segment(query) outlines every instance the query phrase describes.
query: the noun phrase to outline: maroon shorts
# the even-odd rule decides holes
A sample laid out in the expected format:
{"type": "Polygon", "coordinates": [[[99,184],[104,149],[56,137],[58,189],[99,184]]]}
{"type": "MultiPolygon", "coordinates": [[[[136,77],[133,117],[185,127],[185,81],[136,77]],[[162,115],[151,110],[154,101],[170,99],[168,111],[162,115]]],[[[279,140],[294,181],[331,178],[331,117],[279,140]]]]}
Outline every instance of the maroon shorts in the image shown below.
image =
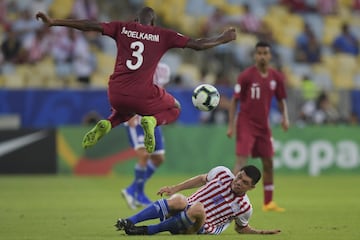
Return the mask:
{"type": "Polygon", "coordinates": [[[113,126],[128,120],[135,114],[146,116],[150,115],[153,116],[163,112],[170,111],[168,110],[174,108],[175,104],[175,98],[163,89],[158,87],[156,87],[152,94],[147,93],[146,95],[138,96],[126,95],[112,91],[108,91],[110,105],[111,103],[112,113],[109,119],[113,124],[113,126]]]}
{"type": "Polygon", "coordinates": [[[273,157],[274,153],[272,141],[272,137],[270,129],[265,129],[262,131],[255,129],[248,124],[244,123],[239,123],[238,121],[236,131],[236,154],[239,156],[253,157],[256,158],[258,157],[263,158],[269,158],[273,157]]]}

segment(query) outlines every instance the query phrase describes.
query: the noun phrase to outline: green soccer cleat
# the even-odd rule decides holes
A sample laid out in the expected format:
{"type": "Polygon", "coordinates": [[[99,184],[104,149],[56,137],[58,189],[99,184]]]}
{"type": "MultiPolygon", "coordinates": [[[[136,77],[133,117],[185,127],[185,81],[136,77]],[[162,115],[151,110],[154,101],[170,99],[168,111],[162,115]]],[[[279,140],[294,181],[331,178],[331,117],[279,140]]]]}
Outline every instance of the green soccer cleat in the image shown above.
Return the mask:
{"type": "Polygon", "coordinates": [[[91,147],[96,144],[99,140],[111,130],[111,125],[110,121],[106,120],[101,120],[88,132],[87,132],[83,139],[82,144],[83,148],[86,148],[91,147]]]}
{"type": "Polygon", "coordinates": [[[155,117],[151,116],[145,116],[141,118],[141,125],[144,131],[144,144],[146,149],[148,153],[153,153],[155,149],[155,141],[154,130],[157,124],[155,117]]]}

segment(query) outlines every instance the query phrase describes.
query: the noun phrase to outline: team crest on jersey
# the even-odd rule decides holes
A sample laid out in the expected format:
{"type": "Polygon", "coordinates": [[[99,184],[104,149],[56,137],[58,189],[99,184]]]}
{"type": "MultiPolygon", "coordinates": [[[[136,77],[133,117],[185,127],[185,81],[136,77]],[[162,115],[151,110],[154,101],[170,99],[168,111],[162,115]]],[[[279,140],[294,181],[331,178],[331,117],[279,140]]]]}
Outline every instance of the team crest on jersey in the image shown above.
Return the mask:
{"type": "Polygon", "coordinates": [[[270,88],[271,90],[275,90],[277,84],[275,80],[271,80],[270,83],[270,88]]]}
{"type": "Polygon", "coordinates": [[[236,84],[234,87],[235,94],[236,93],[240,93],[241,89],[241,88],[240,84],[236,84]]]}
{"type": "Polygon", "coordinates": [[[221,195],[219,195],[217,196],[212,199],[214,204],[217,205],[225,201],[224,197],[221,195]]]}

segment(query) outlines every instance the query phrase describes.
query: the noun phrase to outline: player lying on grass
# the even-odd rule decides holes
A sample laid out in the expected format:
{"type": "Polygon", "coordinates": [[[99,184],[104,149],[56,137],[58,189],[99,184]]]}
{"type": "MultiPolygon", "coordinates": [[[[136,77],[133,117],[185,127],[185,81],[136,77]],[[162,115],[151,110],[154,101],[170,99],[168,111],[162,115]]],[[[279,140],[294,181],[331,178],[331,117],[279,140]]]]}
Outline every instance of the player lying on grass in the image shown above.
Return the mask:
{"type": "Polygon", "coordinates": [[[213,168],[206,174],[198,175],[176,185],[163,187],[159,190],[158,195],[163,195],[172,196],[168,199],[161,199],[134,215],[125,219],[119,218],[115,226],[118,230],[124,230],[127,235],[152,235],[161,232],[168,231],[173,234],[221,234],[235,219],[235,231],[239,233],[258,234],[275,234],[280,232],[280,230],[260,230],[250,227],[249,222],[253,209],[246,192],[253,189],[261,177],[261,172],[254,166],[250,165],[244,167],[234,176],[232,172],[226,167],[220,166],[213,168]],[[136,226],[136,224],[147,220],[160,218],[160,223],[147,226],[136,226]],[[185,197],[177,192],[187,189],[195,188],[201,187],[189,197],[185,197]]]}

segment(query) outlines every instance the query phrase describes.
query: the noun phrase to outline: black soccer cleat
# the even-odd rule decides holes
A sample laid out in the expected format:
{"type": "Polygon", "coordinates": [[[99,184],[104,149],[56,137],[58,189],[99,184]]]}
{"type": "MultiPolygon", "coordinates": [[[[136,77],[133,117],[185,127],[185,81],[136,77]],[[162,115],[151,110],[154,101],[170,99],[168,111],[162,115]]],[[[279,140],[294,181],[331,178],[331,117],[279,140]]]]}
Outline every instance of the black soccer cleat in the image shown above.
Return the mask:
{"type": "Polygon", "coordinates": [[[124,230],[126,231],[127,229],[135,227],[134,226],[134,225],[130,220],[124,219],[119,218],[114,226],[117,228],[117,231],[124,230]]]}
{"type": "Polygon", "coordinates": [[[148,231],[148,227],[146,226],[134,226],[133,224],[133,226],[129,228],[125,228],[125,230],[126,234],[131,235],[149,235],[148,231]]]}

